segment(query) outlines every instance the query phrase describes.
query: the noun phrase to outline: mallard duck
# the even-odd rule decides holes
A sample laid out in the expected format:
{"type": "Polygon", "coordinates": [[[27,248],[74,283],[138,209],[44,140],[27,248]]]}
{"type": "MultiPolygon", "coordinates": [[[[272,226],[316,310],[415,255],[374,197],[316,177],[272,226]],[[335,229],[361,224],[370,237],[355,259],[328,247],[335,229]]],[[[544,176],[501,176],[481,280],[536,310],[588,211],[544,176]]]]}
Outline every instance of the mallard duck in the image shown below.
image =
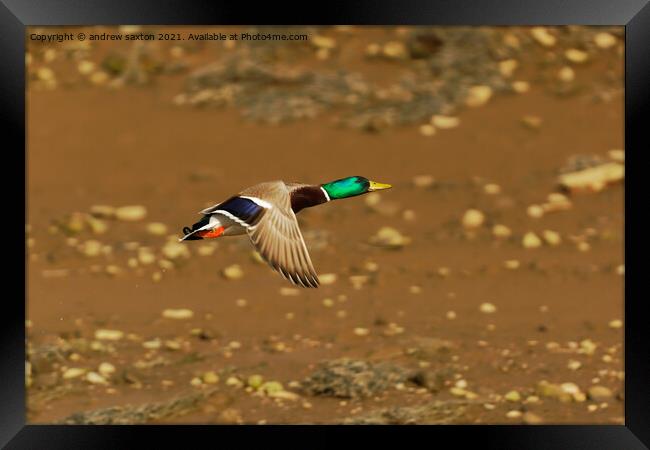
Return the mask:
{"type": "Polygon", "coordinates": [[[274,181],[261,183],[245,189],[238,194],[220,203],[200,211],[203,217],[191,227],[182,228],[184,235],[179,241],[208,239],[227,236],[248,234],[250,240],[264,260],[275,270],[295,285],[315,288],[319,286],[319,281],[297,221],[296,214],[304,209],[335,200],[352,197],[379,190],[388,189],[392,185],[375,182],[360,176],[353,176],[319,185],[274,181]]]}

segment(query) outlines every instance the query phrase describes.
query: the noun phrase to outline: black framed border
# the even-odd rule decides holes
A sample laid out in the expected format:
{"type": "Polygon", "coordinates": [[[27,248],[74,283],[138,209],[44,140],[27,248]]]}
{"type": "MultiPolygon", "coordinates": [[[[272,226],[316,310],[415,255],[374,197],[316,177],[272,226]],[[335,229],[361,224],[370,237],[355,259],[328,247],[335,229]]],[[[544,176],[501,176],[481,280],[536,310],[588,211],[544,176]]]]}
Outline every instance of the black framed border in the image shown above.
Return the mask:
{"type": "MultiPolygon", "coordinates": [[[[252,4],[241,2],[225,4],[207,0],[186,0],[181,2],[146,0],[50,0],[0,0],[0,51],[3,57],[0,87],[0,116],[3,124],[4,197],[15,201],[17,214],[4,225],[11,228],[21,210],[26,215],[26,197],[16,193],[18,179],[26,187],[25,108],[25,28],[36,25],[122,25],[126,24],[189,25],[253,24],[464,25],[625,25],[625,145],[628,162],[626,166],[625,213],[633,215],[644,208],[632,208],[632,196],[641,197],[641,191],[629,188],[643,176],[642,153],[650,148],[647,126],[650,92],[650,7],[648,0],[410,0],[372,0],[284,5],[274,2],[252,4]]],[[[625,220],[626,248],[625,318],[625,425],[495,426],[346,427],[340,426],[128,426],[66,426],[26,425],[25,372],[25,312],[26,286],[19,276],[3,278],[21,286],[24,296],[3,294],[3,309],[0,315],[0,446],[13,449],[130,448],[144,438],[150,449],[176,444],[193,446],[204,440],[217,447],[233,436],[241,446],[244,438],[260,438],[281,433],[274,443],[298,445],[302,448],[339,445],[356,433],[398,444],[406,443],[405,439],[423,439],[423,443],[437,447],[447,441],[457,448],[540,449],[642,449],[650,445],[650,344],[647,334],[647,320],[640,311],[646,300],[642,284],[644,266],[626,263],[632,253],[645,247],[644,220],[625,220]],[[313,432],[321,432],[317,440],[313,432]]],[[[6,233],[5,241],[17,255],[26,253],[22,241],[6,233]]],[[[21,271],[15,259],[7,264],[21,271]]],[[[25,280],[27,266],[23,263],[22,274],[25,280]]]]}

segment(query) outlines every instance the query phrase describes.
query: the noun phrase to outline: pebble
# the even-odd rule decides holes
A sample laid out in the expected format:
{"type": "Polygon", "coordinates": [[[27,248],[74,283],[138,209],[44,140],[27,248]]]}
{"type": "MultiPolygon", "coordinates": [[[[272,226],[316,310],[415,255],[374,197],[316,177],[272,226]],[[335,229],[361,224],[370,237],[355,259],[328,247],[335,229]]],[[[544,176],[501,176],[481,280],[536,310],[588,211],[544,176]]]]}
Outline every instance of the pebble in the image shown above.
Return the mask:
{"type": "Polygon", "coordinates": [[[85,256],[90,257],[96,257],[102,253],[103,244],[101,242],[94,240],[89,240],[84,242],[84,243],[81,247],[81,251],[85,256]]]}
{"type": "Polygon", "coordinates": [[[156,282],[160,282],[162,279],[162,273],[157,271],[153,273],[151,279],[152,277],[152,281],[156,282]]]}
{"type": "Polygon", "coordinates": [[[86,369],[80,368],[68,368],[68,369],[64,371],[62,375],[63,379],[72,379],[77,378],[85,374],[86,373],[86,369]]]}
{"type": "Polygon", "coordinates": [[[479,309],[482,313],[489,314],[495,313],[497,309],[496,306],[491,303],[482,303],[479,308],[479,309]]]}
{"type": "Polygon", "coordinates": [[[410,243],[410,238],[403,236],[399,231],[394,228],[390,227],[381,227],[375,235],[370,238],[369,242],[372,244],[388,248],[395,249],[401,248],[410,243]]]}
{"type": "Polygon", "coordinates": [[[90,215],[86,217],[86,222],[94,234],[104,234],[108,229],[107,223],[90,215]]]}
{"type": "Polygon", "coordinates": [[[579,362],[581,361],[573,360],[569,360],[569,361],[567,364],[567,368],[574,371],[580,369],[582,366],[583,365],[579,362]]]}
{"type": "Polygon", "coordinates": [[[610,399],[613,395],[612,391],[609,388],[599,385],[593,386],[588,389],[587,394],[589,399],[596,402],[600,402],[605,401],[610,399]]]}
{"type": "Polygon", "coordinates": [[[322,49],[332,50],[332,49],[336,48],[336,41],[332,38],[320,35],[315,35],[311,37],[310,43],[316,47],[322,49]]]}
{"type": "Polygon", "coordinates": [[[162,317],[170,319],[179,319],[179,320],[192,318],[194,316],[194,312],[189,309],[165,309],[162,313],[162,317]]]}
{"type": "Polygon", "coordinates": [[[349,280],[355,290],[359,290],[362,289],[369,279],[370,278],[366,275],[354,275],[349,277],[349,280]]]}
{"type": "Polygon", "coordinates": [[[453,320],[456,319],[457,315],[455,311],[448,311],[446,314],[446,318],[449,320],[453,320]]]}
{"type": "Polygon", "coordinates": [[[450,116],[438,115],[434,115],[431,119],[431,123],[434,127],[442,129],[449,129],[453,128],[458,127],[460,123],[460,119],[458,117],[450,116]]]}
{"type": "Polygon", "coordinates": [[[542,245],[542,241],[540,239],[536,234],[532,232],[529,232],[524,235],[522,242],[523,247],[529,249],[538,248],[542,245]]]}
{"type": "Polygon", "coordinates": [[[214,253],[216,249],[216,245],[210,244],[206,244],[198,247],[197,250],[198,255],[203,256],[210,256],[214,253]]]}
{"type": "Polygon", "coordinates": [[[514,419],[522,417],[522,412],[518,410],[511,410],[506,413],[506,417],[512,419],[514,419]]]}
{"type": "Polygon", "coordinates": [[[605,32],[599,32],[594,37],[594,41],[597,46],[602,49],[606,49],[610,48],[615,45],[616,45],[617,41],[616,37],[609,33],[605,32]]]}
{"type": "Polygon", "coordinates": [[[432,136],[436,134],[436,128],[432,125],[428,124],[424,124],[420,126],[419,130],[422,135],[428,137],[432,136]]]}
{"type": "Polygon", "coordinates": [[[121,340],[124,336],[124,332],[119,330],[101,329],[97,329],[94,334],[95,339],[100,340],[116,341],[121,340]]]}
{"type": "Polygon", "coordinates": [[[504,77],[509,78],[513,75],[519,64],[517,60],[513,59],[509,59],[507,60],[503,60],[498,63],[499,71],[504,77]]]}
{"type": "Polygon", "coordinates": [[[398,41],[392,41],[385,43],[382,49],[382,53],[387,57],[393,59],[407,59],[408,55],[407,49],[403,43],[398,41]]]}
{"type": "Polygon", "coordinates": [[[227,386],[236,387],[242,387],[244,383],[238,378],[234,376],[230,376],[226,381],[225,383],[227,386]]]}
{"type": "Polygon", "coordinates": [[[543,419],[539,416],[529,411],[528,411],[524,413],[522,417],[522,421],[526,424],[530,425],[534,425],[543,423],[543,419]]]}
{"type": "Polygon", "coordinates": [[[165,235],[168,231],[168,227],[163,223],[157,222],[154,222],[147,224],[147,232],[153,235],[160,236],[165,235]]]}
{"type": "Polygon", "coordinates": [[[580,388],[574,383],[568,382],[560,384],[560,387],[563,392],[570,394],[575,394],[580,392],[580,388]]]}
{"type": "Polygon", "coordinates": [[[108,384],[106,379],[101,375],[95,372],[88,372],[86,375],[86,381],[93,384],[108,384]]]}
{"type": "Polygon", "coordinates": [[[493,226],[492,231],[493,235],[498,238],[508,238],[510,237],[512,233],[510,229],[506,226],[501,224],[497,224],[493,226]]]}
{"type": "Polygon", "coordinates": [[[544,214],[544,209],[539,205],[533,204],[535,205],[530,205],[527,209],[527,213],[529,217],[537,219],[542,217],[544,214]]]}
{"type": "Polygon", "coordinates": [[[171,260],[175,260],[181,258],[190,258],[190,252],[188,246],[178,242],[169,240],[161,249],[163,255],[167,258],[171,260]]]}
{"type": "Polygon", "coordinates": [[[435,183],[435,178],[431,175],[418,175],[413,177],[412,181],[415,186],[421,188],[427,188],[433,186],[435,183]]]}
{"type": "Polygon", "coordinates": [[[567,49],[564,54],[565,57],[568,61],[579,64],[587,61],[589,56],[587,52],[577,49],[573,48],[571,49],[567,49]]]}
{"type": "Polygon", "coordinates": [[[485,219],[485,215],[481,211],[474,209],[468,209],[464,214],[462,218],[462,224],[465,229],[475,229],[480,227],[484,223],[485,219]]]}
{"type": "Polygon", "coordinates": [[[55,79],[55,75],[52,69],[51,69],[47,67],[42,67],[37,70],[37,78],[43,81],[52,81],[55,79]]]}
{"type": "Polygon", "coordinates": [[[522,125],[527,128],[533,130],[537,130],[541,128],[543,121],[539,116],[529,115],[524,115],[520,120],[522,125]]]}
{"type": "Polygon", "coordinates": [[[209,372],[204,373],[202,377],[203,382],[207,384],[217,384],[219,380],[219,376],[213,371],[207,371],[209,372]]]}
{"type": "Polygon", "coordinates": [[[409,209],[403,211],[402,216],[404,220],[412,222],[416,220],[416,214],[413,210],[409,209]]]}
{"type": "Polygon", "coordinates": [[[115,373],[116,369],[114,365],[110,363],[106,362],[104,362],[99,365],[98,370],[98,371],[102,376],[107,377],[115,373]]]}
{"type": "Polygon", "coordinates": [[[497,184],[493,183],[489,183],[489,184],[484,185],[483,189],[485,194],[490,195],[496,195],[500,193],[501,193],[501,187],[497,184]]]}
{"type": "Polygon", "coordinates": [[[337,280],[337,275],[333,273],[324,273],[326,274],[321,274],[320,273],[319,278],[321,285],[329,285],[334,284],[337,280]]]}
{"type": "Polygon", "coordinates": [[[93,73],[92,73],[89,78],[90,82],[95,85],[101,85],[105,84],[108,80],[109,76],[106,72],[102,71],[97,71],[93,73]]]}
{"type": "Polygon", "coordinates": [[[301,292],[298,288],[285,287],[281,287],[283,288],[280,288],[280,295],[285,296],[299,296],[301,292]]]}
{"type": "Polygon", "coordinates": [[[547,28],[543,27],[533,27],[530,32],[534,40],[544,47],[551,47],[555,45],[557,40],[555,36],[550,33],[547,28]]]}
{"type": "Polygon", "coordinates": [[[519,392],[515,390],[511,390],[513,391],[510,391],[504,395],[505,400],[512,402],[518,402],[521,400],[521,396],[519,392]]]}
{"type": "Polygon", "coordinates": [[[324,306],[329,308],[334,306],[334,302],[331,298],[328,298],[324,299],[323,302],[322,302],[324,306]]]}
{"type": "Polygon", "coordinates": [[[260,374],[250,375],[247,381],[247,385],[253,388],[254,389],[258,389],[263,383],[263,378],[260,374]]]}
{"type": "Polygon", "coordinates": [[[559,70],[557,75],[559,80],[563,81],[564,82],[570,82],[574,81],[575,77],[575,72],[571,67],[567,66],[566,66],[564,67],[563,67],[559,70]]]}
{"type": "Polygon", "coordinates": [[[239,298],[241,299],[236,299],[235,304],[239,307],[243,307],[247,306],[248,303],[246,299],[243,299],[239,298]]]}
{"type": "Polygon", "coordinates": [[[623,265],[618,265],[616,269],[616,273],[619,275],[624,275],[625,273],[625,266],[623,265]]]}
{"type": "Polygon", "coordinates": [[[519,80],[512,83],[512,87],[515,92],[520,94],[528,92],[530,89],[530,85],[528,82],[519,80]]]}
{"type": "Polygon", "coordinates": [[[366,328],[358,327],[354,329],[354,334],[358,336],[365,336],[369,335],[370,331],[366,328]]]}
{"type": "Polygon", "coordinates": [[[625,154],[624,150],[620,149],[612,149],[608,151],[608,157],[613,160],[620,163],[624,163],[625,161],[625,154]]]}
{"type": "Polygon", "coordinates": [[[469,88],[467,96],[465,100],[466,105],[470,107],[478,107],[483,105],[487,103],[492,96],[492,89],[488,86],[480,85],[478,86],[474,86],[469,88]]]}
{"type": "Polygon", "coordinates": [[[118,220],[125,221],[137,221],[142,220],[147,216],[147,211],[144,206],[136,205],[126,206],[120,207],[115,210],[115,216],[118,220]]]}
{"type": "Polygon", "coordinates": [[[94,71],[95,67],[95,63],[91,61],[87,60],[83,60],[78,63],[77,68],[79,72],[83,75],[88,75],[94,71]]]}
{"type": "Polygon", "coordinates": [[[577,244],[577,249],[581,252],[586,252],[590,250],[591,248],[590,244],[588,242],[582,241],[577,244]]]}
{"type": "Polygon", "coordinates": [[[623,324],[622,320],[618,319],[614,319],[608,323],[609,328],[615,329],[619,329],[622,328],[623,324]]]}
{"type": "Polygon", "coordinates": [[[544,230],[542,234],[544,239],[547,243],[548,244],[552,246],[557,246],[561,244],[562,240],[560,234],[557,232],[549,230],[544,230]]]}
{"type": "Polygon", "coordinates": [[[232,265],[228,266],[222,270],[223,277],[229,280],[237,280],[243,278],[244,272],[241,266],[237,264],[232,265]]]}
{"type": "Polygon", "coordinates": [[[195,387],[201,386],[203,383],[203,381],[198,377],[193,377],[190,381],[190,385],[194,386],[195,387]]]}

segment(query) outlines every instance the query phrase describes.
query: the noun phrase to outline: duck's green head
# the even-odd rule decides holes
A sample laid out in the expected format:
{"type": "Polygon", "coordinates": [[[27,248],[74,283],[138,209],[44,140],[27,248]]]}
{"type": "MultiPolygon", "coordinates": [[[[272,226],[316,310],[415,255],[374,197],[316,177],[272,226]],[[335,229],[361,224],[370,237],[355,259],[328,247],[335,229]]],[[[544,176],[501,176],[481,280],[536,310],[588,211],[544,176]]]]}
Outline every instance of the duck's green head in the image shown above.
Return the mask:
{"type": "Polygon", "coordinates": [[[352,176],[320,185],[327,193],[331,200],[351,197],[361,195],[369,192],[391,188],[392,186],[388,184],[379,183],[360,176],[352,176]]]}

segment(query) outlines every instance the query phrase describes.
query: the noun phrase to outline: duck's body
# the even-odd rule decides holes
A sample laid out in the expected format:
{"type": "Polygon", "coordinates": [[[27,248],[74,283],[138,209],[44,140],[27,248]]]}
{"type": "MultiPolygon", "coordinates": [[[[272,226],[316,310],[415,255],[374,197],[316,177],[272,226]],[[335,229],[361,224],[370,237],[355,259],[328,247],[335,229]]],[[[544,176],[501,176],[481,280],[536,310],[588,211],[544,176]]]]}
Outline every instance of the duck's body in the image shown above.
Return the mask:
{"type": "Polygon", "coordinates": [[[201,211],[204,217],[190,228],[186,227],[183,231],[185,236],[179,240],[194,240],[248,234],[253,244],[264,259],[276,270],[293,283],[305,287],[318,287],[319,281],[313,266],[295,215],[303,209],[338,199],[360,195],[371,191],[390,188],[390,185],[373,182],[361,177],[350,177],[321,185],[312,185],[301,183],[288,183],[281,181],[264,182],[250,187],[225,201],[201,211]]]}

